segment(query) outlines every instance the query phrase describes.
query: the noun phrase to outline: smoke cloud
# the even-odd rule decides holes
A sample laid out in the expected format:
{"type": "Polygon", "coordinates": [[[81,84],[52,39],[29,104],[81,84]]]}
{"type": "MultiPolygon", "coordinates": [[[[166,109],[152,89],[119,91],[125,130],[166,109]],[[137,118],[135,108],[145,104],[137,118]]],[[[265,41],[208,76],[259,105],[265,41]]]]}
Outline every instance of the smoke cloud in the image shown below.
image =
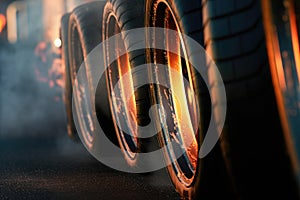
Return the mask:
{"type": "Polygon", "coordinates": [[[0,53],[1,76],[0,83],[1,99],[0,120],[1,126],[0,137],[6,137],[32,135],[56,134],[59,132],[65,131],[65,115],[62,100],[61,102],[62,90],[55,88],[50,88],[49,82],[41,82],[36,75],[41,72],[40,76],[47,75],[48,69],[43,66],[37,66],[39,59],[34,53],[34,49],[30,46],[7,46],[1,46],[0,53]]]}
{"type": "MultiPolygon", "coordinates": [[[[60,134],[66,134],[66,120],[62,98],[62,89],[53,82],[54,76],[49,76],[49,70],[52,65],[54,56],[59,58],[59,54],[53,54],[53,47],[43,37],[45,34],[44,26],[42,22],[42,17],[41,1],[36,1],[30,8],[30,15],[27,15],[28,18],[27,36],[24,40],[15,44],[10,44],[4,37],[0,37],[0,138],[36,136],[52,136],[60,134]]],[[[6,10],[2,7],[9,4],[0,3],[1,10],[6,10]]]]}

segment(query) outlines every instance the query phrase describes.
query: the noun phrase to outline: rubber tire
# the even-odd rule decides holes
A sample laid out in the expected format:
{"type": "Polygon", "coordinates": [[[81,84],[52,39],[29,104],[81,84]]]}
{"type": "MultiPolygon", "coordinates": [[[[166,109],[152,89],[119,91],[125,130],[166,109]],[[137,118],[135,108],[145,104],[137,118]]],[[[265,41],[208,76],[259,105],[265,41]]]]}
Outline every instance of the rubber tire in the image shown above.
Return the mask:
{"type": "MultiPolygon", "coordinates": [[[[104,10],[103,17],[103,40],[105,40],[105,26],[107,26],[106,22],[110,14],[113,13],[120,28],[120,32],[128,31],[129,30],[144,27],[144,0],[109,0],[106,5],[104,10]]],[[[139,126],[145,126],[150,123],[150,119],[148,113],[150,106],[149,90],[149,86],[146,85],[136,89],[135,94],[136,105],[137,111],[137,122],[139,126]]],[[[131,46],[137,44],[144,44],[145,42],[144,37],[142,41],[138,41],[129,34],[125,34],[123,38],[124,42],[128,55],[130,64],[132,69],[138,66],[146,64],[146,59],[145,50],[143,49],[132,51],[130,49],[131,46]]],[[[138,148],[137,153],[146,153],[158,149],[157,139],[155,136],[150,138],[138,138],[138,148]]],[[[124,158],[130,167],[134,168],[138,168],[142,167],[146,165],[151,165],[151,163],[140,159],[138,154],[134,159],[132,159],[125,155],[124,158]]],[[[132,77],[134,84],[139,85],[140,80],[148,77],[142,77],[137,73],[132,73],[132,77]]],[[[117,133],[115,129],[112,133],[116,135],[117,133]]],[[[119,145],[120,148],[123,148],[122,145],[119,145]]],[[[110,88],[107,88],[108,93],[110,88]]]]}
{"type": "MultiPolygon", "coordinates": [[[[180,195],[182,199],[219,199],[223,198],[228,199],[234,199],[234,193],[231,181],[227,173],[219,144],[217,144],[209,154],[205,158],[201,159],[197,167],[194,182],[188,187],[180,182],[171,166],[167,167],[170,178],[176,190],[180,195]]],[[[190,37],[203,46],[204,41],[203,40],[202,17],[202,8],[201,1],[196,0],[192,0],[188,2],[185,0],[166,0],[167,3],[172,10],[179,25],[179,28],[182,33],[190,37]]],[[[194,88],[197,95],[200,107],[202,119],[199,126],[205,134],[208,127],[211,111],[211,102],[207,87],[201,77],[196,71],[192,69],[194,88]]],[[[153,17],[152,10],[158,0],[146,0],[146,14],[145,27],[152,27],[151,21],[153,17]]],[[[148,62],[153,62],[151,51],[147,51],[147,56],[148,62]]],[[[197,139],[200,145],[206,135],[202,135],[197,139]]],[[[152,97],[152,101],[155,102],[155,92],[151,90],[152,97]]],[[[186,44],[187,50],[190,54],[192,50],[186,44]]],[[[162,133],[159,133],[160,142],[163,138],[162,133]]],[[[197,59],[197,55],[196,55],[190,59],[197,59]]],[[[166,151],[164,154],[167,155],[166,151]]]]}
{"type": "Polygon", "coordinates": [[[273,89],[266,48],[264,31],[262,21],[262,14],[260,0],[246,0],[240,1],[230,0],[226,1],[222,0],[203,0],[205,46],[208,52],[214,59],[223,78],[225,84],[228,101],[227,108],[227,117],[221,140],[222,151],[229,170],[234,180],[238,194],[240,199],[260,199],[264,198],[273,199],[298,199],[297,190],[291,168],[290,162],[282,132],[273,89]]]}
{"type": "Polygon", "coordinates": [[[67,13],[63,15],[61,19],[60,36],[62,43],[62,62],[64,66],[65,72],[65,84],[63,96],[64,103],[66,116],[67,124],[67,131],[70,138],[76,141],[79,139],[77,133],[76,128],[74,122],[72,110],[72,84],[70,70],[69,58],[68,39],[68,29],[69,25],[70,13],[67,13]]]}
{"type": "MultiPolygon", "coordinates": [[[[74,9],[70,16],[69,27],[69,47],[70,69],[72,80],[73,85],[78,70],[82,62],[86,59],[88,55],[95,47],[101,43],[102,39],[102,23],[101,25],[103,9],[105,5],[105,2],[96,1],[94,2],[87,3],[77,7],[74,9]],[[80,60],[76,60],[77,56],[81,56],[80,60]],[[78,38],[74,38],[76,34],[78,34],[78,38]],[[77,50],[75,46],[75,45],[77,45],[77,50]]],[[[105,103],[107,102],[107,95],[105,91],[95,96],[92,92],[93,91],[92,87],[93,79],[90,67],[90,63],[86,62],[86,71],[88,83],[89,91],[86,93],[92,96],[90,99],[95,99],[95,108],[93,108],[97,115],[98,119],[102,119],[99,122],[102,128],[104,129],[111,126],[109,122],[110,122],[107,116],[108,115],[105,107],[105,103]]],[[[103,79],[101,77],[100,84],[103,79]]]]}

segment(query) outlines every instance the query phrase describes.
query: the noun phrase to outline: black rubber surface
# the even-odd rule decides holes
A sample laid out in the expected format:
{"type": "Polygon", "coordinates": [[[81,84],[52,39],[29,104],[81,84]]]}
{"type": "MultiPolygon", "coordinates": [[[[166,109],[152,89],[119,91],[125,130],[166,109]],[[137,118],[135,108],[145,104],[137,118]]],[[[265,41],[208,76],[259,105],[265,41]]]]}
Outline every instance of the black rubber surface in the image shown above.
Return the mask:
{"type": "Polygon", "coordinates": [[[245,199],[256,199],[266,197],[271,198],[292,199],[296,199],[297,194],[289,160],[286,149],[280,123],[269,69],[262,18],[262,13],[259,0],[250,0],[242,1],[230,0],[226,1],[220,0],[208,0],[203,2],[205,42],[205,47],[214,59],[223,78],[225,84],[227,95],[227,118],[221,141],[223,154],[227,162],[227,166],[233,177],[240,198],[245,199]]]}

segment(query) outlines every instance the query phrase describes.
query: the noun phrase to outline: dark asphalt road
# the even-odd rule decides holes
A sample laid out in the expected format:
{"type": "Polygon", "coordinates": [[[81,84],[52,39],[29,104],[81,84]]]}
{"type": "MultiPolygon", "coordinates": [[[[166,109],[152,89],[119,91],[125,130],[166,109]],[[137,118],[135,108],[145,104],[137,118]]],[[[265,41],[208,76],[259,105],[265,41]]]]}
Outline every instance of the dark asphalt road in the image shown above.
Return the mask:
{"type": "Polygon", "coordinates": [[[100,199],[113,199],[117,200],[136,199],[150,200],[163,199],[179,199],[172,186],[164,170],[148,175],[127,174],[113,170],[103,165],[88,154],[86,150],[80,144],[76,144],[69,140],[66,135],[61,137],[46,137],[42,138],[32,137],[8,139],[4,139],[0,140],[0,199],[100,199]]]}

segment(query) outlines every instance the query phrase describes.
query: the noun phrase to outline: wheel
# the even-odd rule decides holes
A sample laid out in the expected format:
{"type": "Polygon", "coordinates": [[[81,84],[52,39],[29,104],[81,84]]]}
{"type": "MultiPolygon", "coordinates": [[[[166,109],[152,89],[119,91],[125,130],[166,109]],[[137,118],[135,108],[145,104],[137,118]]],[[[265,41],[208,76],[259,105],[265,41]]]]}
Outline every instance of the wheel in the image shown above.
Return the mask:
{"type": "Polygon", "coordinates": [[[163,151],[166,163],[172,163],[167,168],[170,178],[176,189],[183,199],[198,199],[233,198],[233,193],[230,181],[221,155],[220,148],[218,144],[213,149],[205,158],[199,159],[199,150],[207,131],[211,117],[211,102],[208,89],[201,76],[190,63],[191,59],[198,59],[199,54],[189,57],[186,55],[192,55],[193,51],[184,37],[170,38],[167,30],[173,30],[186,35],[192,38],[201,45],[203,45],[203,38],[201,1],[193,0],[188,3],[182,0],[146,0],[146,27],[151,27],[164,28],[166,32],[162,35],[156,36],[155,30],[147,36],[148,43],[158,44],[163,42],[167,50],[170,47],[176,49],[177,55],[166,50],[157,49],[152,49],[147,51],[148,62],[166,66],[166,68],[157,66],[150,74],[153,74],[151,78],[159,85],[152,87],[151,94],[152,104],[158,104],[163,108],[158,111],[157,118],[158,130],[161,130],[158,134],[161,147],[168,147],[163,151]],[[162,85],[163,81],[169,88],[162,85]],[[175,74],[179,72],[180,78],[175,74]]]}
{"type": "MultiPolygon", "coordinates": [[[[95,118],[91,116],[96,115],[96,108],[90,105],[94,105],[95,97],[92,86],[92,75],[90,69],[90,63],[85,61],[88,55],[101,41],[101,26],[102,13],[105,3],[101,2],[92,2],[80,6],[74,9],[70,16],[69,25],[69,44],[70,72],[72,80],[72,85],[77,84],[78,89],[74,91],[74,118],[77,123],[81,133],[83,144],[89,149],[93,148],[94,142],[95,122],[90,120],[95,118]],[[83,61],[85,65],[85,71],[84,76],[87,83],[75,83],[76,75],[83,61]]],[[[105,99],[105,93],[103,98],[105,99]]]]}
{"type": "Polygon", "coordinates": [[[64,95],[63,97],[65,108],[67,123],[67,129],[69,137],[77,141],[79,139],[77,134],[76,129],[74,122],[72,110],[72,84],[70,70],[69,58],[68,43],[68,29],[69,25],[70,13],[68,13],[62,16],[61,20],[60,35],[62,43],[62,62],[64,66],[65,72],[65,80],[64,95]]]}
{"type": "MultiPolygon", "coordinates": [[[[146,126],[150,120],[148,115],[148,111],[150,107],[149,94],[147,85],[136,88],[139,83],[141,78],[138,73],[133,70],[138,66],[146,64],[145,49],[130,51],[130,47],[137,41],[132,39],[132,35],[123,33],[126,31],[144,27],[144,0],[111,0],[106,3],[103,15],[103,41],[108,40],[113,41],[112,36],[122,33],[122,38],[106,44],[105,49],[107,70],[106,71],[106,77],[109,105],[115,130],[113,134],[117,136],[118,143],[124,155],[124,158],[128,165],[133,168],[141,168],[146,165],[151,165],[151,163],[146,164],[147,161],[141,159],[139,154],[149,152],[153,144],[157,143],[155,137],[145,138],[140,138],[139,126],[146,126]],[[123,56],[118,53],[123,51],[127,51],[123,56]],[[125,74],[129,74],[128,80],[124,79],[125,74]],[[126,95],[130,95],[130,99],[126,99],[126,95]],[[114,61],[112,58],[116,58],[114,61]]],[[[143,44],[144,38],[137,42],[143,44]]]]}
{"type": "Polygon", "coordinates": [[[297,187],[296,187],[287,146],[282,133],[282,129],[277,108],[270,71],[270,60],[268,60],[265,37],[266,35],[263,26],[262,14],[267,10],[261,8],[261,1],[257,0],[237,1],[231,0],[227,1],[219,0],[212,1],[208,0],[203,2],[204,22],[205,46],[209,54],[211,54],[217,65],[221,73],[225,84],[228,101],[227,108],[227,118],[221,140],[221,145],[223,154],[230,172],[232,175],[239,197],[243,199],[252,199],[260,197],[274,198],[297,199],[297,187]]]}

